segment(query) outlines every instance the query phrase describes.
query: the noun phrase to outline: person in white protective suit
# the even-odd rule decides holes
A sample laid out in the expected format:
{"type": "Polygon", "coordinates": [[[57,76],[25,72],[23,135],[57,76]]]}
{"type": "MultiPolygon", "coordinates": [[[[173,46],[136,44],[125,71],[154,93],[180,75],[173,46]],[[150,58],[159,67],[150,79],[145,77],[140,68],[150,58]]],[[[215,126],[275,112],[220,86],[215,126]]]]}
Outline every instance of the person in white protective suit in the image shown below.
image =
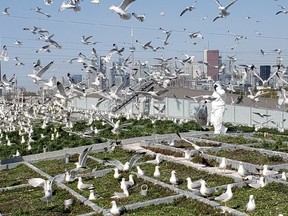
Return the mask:
{"type": "Polygon", "coordinates": [[[226,133],[227,129],[227,128],[223,126],[223,117],[225,109],[226,99],[226,93],[224,89],[222,87],[220,82],[218,81],[216,81],[213,85],[214,91],[212,95],[210,96],[204,96],[204,98],[211,100],[211,117],[210,119],[211,123],[214,127],[214,134],[222,134],[226,133]]]}
{"type": "Polygon", "coordinates": [[[227,129],[227,128],[223,126],[223,117],[225,110],[226,98],[226,94],[225,90],[221,87],[221,83],[217,81],[218,82],[215,82],[213,86],[214,90],[213,94],[211,95],[212,99],[211,106],[211,122],[214,127],[214,134],[222,134],[226,133],[227,129]]]}

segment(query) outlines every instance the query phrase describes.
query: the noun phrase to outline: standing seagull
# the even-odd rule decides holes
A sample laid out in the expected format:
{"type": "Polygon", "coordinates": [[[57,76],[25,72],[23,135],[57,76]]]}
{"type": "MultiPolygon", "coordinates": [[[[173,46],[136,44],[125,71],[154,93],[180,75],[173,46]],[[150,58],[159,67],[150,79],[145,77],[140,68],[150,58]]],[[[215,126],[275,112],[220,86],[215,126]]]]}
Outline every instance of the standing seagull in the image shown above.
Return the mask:
{"type": "Polygon", "coordinates": [[[223,5],[218,1],[220,0],[215,0],[216,4],[217,2],[218,8],[220,11],[219,15],[218,16],[214,18],[213,22],[220,18],[222,18],[227,17],[230,13],[227,11],[230,6],[234,4],[237,0],[233,0],[232,2],[225,6],[221,6],[223,5]]]}
{"type": "Polygon", "coordinates": [[[232,188],[232,184],[229,184],[228,183],[227,188],[226,192],[222,194],[219,196],[215,197],[215,200],[220,201],[225,203],[225,207],[226,206],[226,202],[227,202],[233,198],[232,188]]]}
{"type": "Polygon", "coordinates": [[[109,9],[111,10],[115,13],[119,15],[121,19],[128,20],[131,18],[131,13],[126,12],[127,8],[128,9],[132,2],[136,1],[134,0],[123,0],[121,4],[118,6],[112,5],[109,9]]]}
{"type": "Polygon", "coordinates": [[[192,6],[190,6],[186,7],[181,13],[180,16],[181,16],[185,13],[189,11],[190,11],[190,12],[194,10],[192,9],[196,9],[195,6],[195,5],[197,1],[196,0],[192,6]]]}
{"type": "Polygon", "coordinates": [[[254,197],[255,196],[251,195],[249,196],[249,200],[247,204],[246,205],[245,211],[247,212],[251,212],[255,210],[256,206],[255,202],[254,197]]]}

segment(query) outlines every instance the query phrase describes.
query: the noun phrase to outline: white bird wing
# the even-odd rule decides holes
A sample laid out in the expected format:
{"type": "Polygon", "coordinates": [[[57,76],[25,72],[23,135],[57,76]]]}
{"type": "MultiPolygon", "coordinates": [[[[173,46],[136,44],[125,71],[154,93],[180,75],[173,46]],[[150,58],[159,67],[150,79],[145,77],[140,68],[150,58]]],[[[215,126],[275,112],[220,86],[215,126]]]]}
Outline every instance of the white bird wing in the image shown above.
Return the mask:
{"type": "Polygon", "coordinates": [[[116,159],[104,159],[104,165],[110,165],[115,167],[119,169],[119,170],[123,170],[124,166],[125,165],[118,160],[116,159]]]}
{"type": "Polygon", "coordinates": [[[263,84],[264,80],[254,71],[252,71],[254,75],[255,76],[262,81],[263,84]]]}
{"type": "Polygon", "coordinates": [[[61,82],[57,81],[57,88],[60,94],[64,96],[66,96],[66,94],[63,84],[61,82]]]}
{"type": "Polygon", "coordinates": [[[41,77],[51,66],[54,62],[55,61],[52,61],[44,67],[39,70],[35,75],[38,75],[36,76],[41,77]]]}
{"type": "Polygon", "coordinates": [[[80,155],[79,154],[78,161],[81,166],[81,167],[85,167],[86,165],[88,153],[92,150],[92,147],[90,147],[86,148],[80,155]]]}
{"type": "Polygon", "coordinates": [[[267,80],[267,82],[277,74],[277,71],[275,71],[267,80]]]}
{"type": "Polygon", "coordinates": [[[231,2],[227,5],[225,7],[226,10],[237,1],[239,0],[235,0],[231,2]]]}
{"type": "Polygon", "coordinates": [[[137,1],[135,0],[123,0],[121,4],[119,5],[119,9],[120,8],[124,11],[126,11],[128,9],[132,2],[137,1]]]}
{"type": "Polygon", "coordinates": [[[199,150],[201,147],[195,144],[187,139],[183,137],[177,132],[178,133],[176,133],[181,140],[185,141],[190,144],[196,149],[194,150],[199,150]]]}
{"type": "Polygon", "coordinates": [[[218,1],[220,0],[215,0],[216,4],[220,7],[222,7],[222,4],[218,1]]]}
{"type": "Polygon", "coordinates": [[[142,156],[146,153],[138,153],[134,155],[133,155],[129,161],[129,169],[131,169],[140,158],[141,160],[142,156]]]}
{"type": "Polygon", "coordinates": [[[44,188],[45,182],[45,180],[41,178],[32,178],[28,180],[28,184],[34,187],[39,187],[40,186],[44,188]]]}

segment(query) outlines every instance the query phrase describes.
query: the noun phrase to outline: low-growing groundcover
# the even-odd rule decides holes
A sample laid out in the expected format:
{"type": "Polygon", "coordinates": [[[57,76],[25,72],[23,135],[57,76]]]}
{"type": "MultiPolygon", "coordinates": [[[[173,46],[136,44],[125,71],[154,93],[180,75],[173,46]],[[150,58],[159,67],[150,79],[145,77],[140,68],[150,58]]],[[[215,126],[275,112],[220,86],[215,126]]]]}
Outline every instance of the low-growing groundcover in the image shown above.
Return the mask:
{"type": "Polygon", "coordinates": [[[171,203],[155,205],[152,205],[134,210],[128,212],[123,215],[128,216],[142,216],[146,215],[153,216],[158,216],[162,215],[171,216],[206,216],[211,215],[216,216],[220,215],[225,216],[231,216],[233,215],[228,213],[222,214],[222,210],[216,209],[211,206],[202,203],[192,199],[185,198],[183,197],[184,198],[179,198],[175,200],[171,203]]]}
{"type": "MultiPolygon", "coordinates": [[[[120,124],[128,124],[117,136],[111,132],[112,127],[107,124],[103,126],[100,120],[95,120],[92,125],[88,125],[87,122],[82,120],[75,123],[72,129],[64,128],[64,124],[52,123],[47,124],[46,128],[41,128],[42,123],[37,122],[33,124],[32,142],[30,142],[32,149],[28,151],[28,133],[19,134],[19,130],[4,132],[0,143],[0,159],[11,158],[15,155],[17,150],[19,151],[22,156],[39,153],[43,153],[43,147],[46,147],[47,151],[53,151],[62,149],[94,144],[104,142],[108,140],[124,139],[128,138],[146,136],[154,134],[160,134],[182,132],[187,132],[193,130],[202,130],[200,126],[194,121],[178,124],[170,120],[156,120],[154,124],[150,119],[143,119],[139,120],[133,119],[128,120],[122,117],[119,119],[121,120],[120,124]],[[69,133],[69,131],[76,132],[83,135],[91,126],[95,126],[100,131],[99,134],[90,134],[91,137],[77,135],[73,133],[69,133]],[[6,136],[11,142],[12,146],[7,146],[7,141],[6,136]],[[25,139],[25,144],[20,143],[23,135],[25,139]],[[57,132],[59,136],[56,137],[57,132]]],[[[114,119],[115,123],[118,119],[114,119]]]]}
{"type": "Polygon", "coordinates": [[[205,153],[213,155],[220,157],[223,157],[239,161],[247,162],[248,163],[257,164],[262,165],[260,164],[274,165],[287,163],[288,161],[279,156],[276,155],[272,156],[265,155],[255,150],[248,150],[240,149],[232,150],[222,149],[224,150],[214,151],[210,151],[210,150],[205,153]]]}
{"type": "Polygon", "coordinates": [[[55,197],[52,203],[48,203],[41,201],[40,198],[44,196],[44,191],[42,187],[32,188],[34,187],[29,187],[7,191],[2,191],[0,194],[0,213],[4,215],[17,215],[42,216],[46,215],[48,216],[75,215],[87,213],[91,212],[92,210],[90,207],[86,206],[78,201],[68,192],[56,187],[54,184],[55,197]],[[64,205],[64,200],[73,199],[73,204],[70,209],[65,210],[64,205]]]}
{"type": "Polygon", "coordinates": [[[38,173],[31,169],[27,166],[23,164],[21,164],[16,167],[9,169],[0,170],[0,188],[2,188],[10,186],[14,186],[22,184],[28,184],[27,179],[31,178],[42,177],[38,173]]]}
{"type": "Polygon", "coordinates": [[[256,205],[256,209],[253,213],[249,213],[249,215],[264,215],[262,216],[271,215],[277,215],[281,213],[285,215],[288,211],[287,205],[288,193],[288,186],[283,184],[279,183],[272,182],[267,184],[264,188],[256,189],[246,187],[240,188],[232,188],[233,193],[233,197],[228,203],[227,201],[227,206],[236,209],[240,211],[245,212],[245,206],[249,199],[249,195],[254,195],[256,205]]]}

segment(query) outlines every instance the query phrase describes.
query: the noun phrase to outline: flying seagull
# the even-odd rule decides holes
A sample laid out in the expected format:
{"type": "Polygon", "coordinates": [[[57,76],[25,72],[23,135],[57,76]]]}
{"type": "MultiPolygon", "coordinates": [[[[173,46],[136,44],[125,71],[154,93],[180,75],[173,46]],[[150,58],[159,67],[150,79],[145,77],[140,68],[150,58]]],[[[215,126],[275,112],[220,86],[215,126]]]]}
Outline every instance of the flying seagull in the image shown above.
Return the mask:
{"type": "Polygon", "coordinates": [[[139,15],[135,13],[132,13],[132,17],[133,15],[138,21],[143,22],[145,19],[145,14],[141,14],[141,16],[139,13],[139,15]]]}
{"type": "Polygon", "coordinates": [[[213,19],[213,21],[214,23],[217,19],[227,17],[230,13],[227,11],[229,7],[233,5],[237,0],[234,0],[225,6],[221,6],[223,5],[218,1],[220,0],[215,0],[215,1],[218,6],[218,8],[220,11],[219,15],[213,19]]]}
{"type": "Polygon", "coordinates": [[[196,0],[192,6],[190,6],[186,7],[180,14],[180,16],[183,16],[186,12],[190,11],[190,12],[194,10],[195,9],[195,5],[197,1],[196,0]]]}
{"type": "Polygon", "coordinates": [[[51,66],[54,62],[55,61],[51,61],[51,62],[44,67],[43,67],[39,65],[35,65],[33,70],[33,74],[28,74],[27,77],[31,77],[32,78],[34,83],[38,84],[40,80],[41,81],[42,80],[42,76],[51,66]]]}
{"type": "Polygon", "coordinates": [[[131,13],[127,12],[127,9],[130,7],[131,3],[135,1],[136,0],[123,0],[121,4],[119,6],[111,5],[109,9],[113,12],[119,15],[121,19],[125,20],[129,20],[131,17],[131,13]]]}

